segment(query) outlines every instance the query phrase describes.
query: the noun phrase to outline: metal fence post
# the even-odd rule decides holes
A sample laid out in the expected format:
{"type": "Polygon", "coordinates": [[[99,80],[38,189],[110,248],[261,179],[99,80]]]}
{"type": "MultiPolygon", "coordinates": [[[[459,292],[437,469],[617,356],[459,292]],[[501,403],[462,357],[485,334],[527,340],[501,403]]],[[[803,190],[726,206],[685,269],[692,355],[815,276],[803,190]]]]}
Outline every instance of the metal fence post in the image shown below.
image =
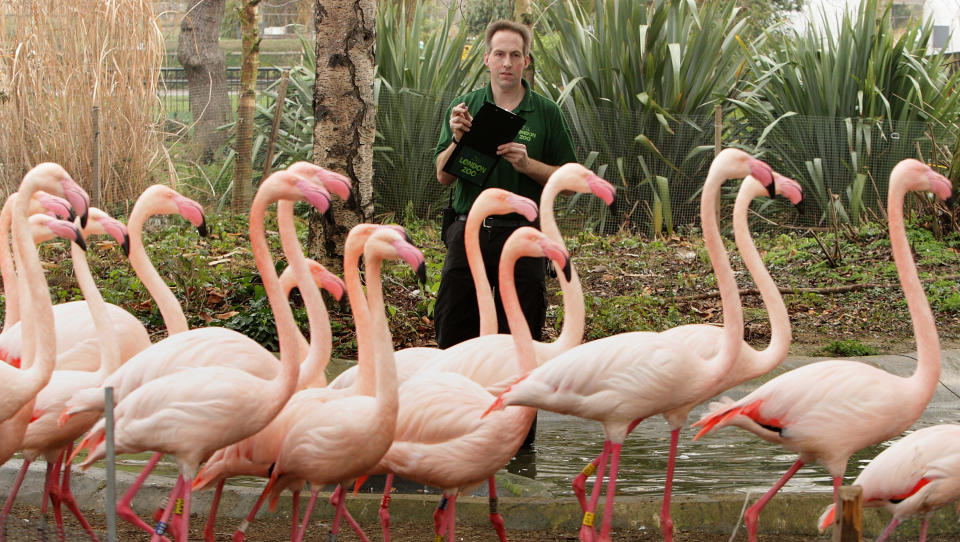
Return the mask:
{"type": "Polygon", "coordinates": [[[114,426],[114,406],[113,387],[105,387],[105,408],[104,412],[105,422],[106,468],[106,514],[107,538],[108,542],[116,542],[116,492],[115,469],[114,426]]]}

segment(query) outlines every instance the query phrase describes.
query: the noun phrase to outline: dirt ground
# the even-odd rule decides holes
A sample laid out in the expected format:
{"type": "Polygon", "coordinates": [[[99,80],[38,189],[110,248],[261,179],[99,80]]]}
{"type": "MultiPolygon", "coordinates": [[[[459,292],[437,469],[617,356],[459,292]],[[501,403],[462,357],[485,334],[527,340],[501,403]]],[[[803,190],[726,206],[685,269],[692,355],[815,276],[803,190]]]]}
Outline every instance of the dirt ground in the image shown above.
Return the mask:
{"type": "MultiPolygon", "coordinates": [[[[40,515],[36,507],[15,505],[8,527],[7,542],[21,542],[29,540],[45,540],[36,531],[40,515]]],[[[277,542],[289,540],[290,527],[289,518],[275,516],[259,520],[248,527],[246,540],[253,542],[277,542]]],[[[506,529],[507,539],[513,542],[569,542],[578,540],[578,532],[546,530],[522,530],[506,529]]],[[[431,526],[396,522],[391,528],[391,539],[397,542],[416,541],[435,541],[431,526]]],[[[497,542],[497,537],[492,528],[487,526],[459,525],[456,534],[459,542],[497,542]]],[[[662,532],[645,529],[617,529],[612,534],[612,540],[643,542],[663,541],[662,532]]],[[[730,533],[707,533],[692,531],[675,531],[674,542],[730,542],[730,533]]],[[[787,535],[759,535],[759,542],[824,542],[832,539],[828,532],[817,536],[787,535]]],[[[149,535],[120,520],[117,527],[117,539],[122,542],[150,541],[149,535]]],[[[305,539],[309,541],[328,540],[329,518],[322,517],[313,521],[305,539]]],[[[65,517],[67,535],[61,539],[65,542],[89,540],[73,517],[67,513],[65,517]]],[[[230,517],[217,522],[217,542],[230,542],[238,521],[230,517]]],[[[86,517],[97,532],[106,533],[105,518],[102,514],[90,514],[86,517]]],[[[361,524],[371,542],[383,541],[379,525],[361,524]]],[[[195,516],[191,528],[190,540],[202,540],[203,519],[195,516]]],[[[342,528],[338,540],[342,542],[355,542],[361,539],[348,528],[342,528]]],[[[934,535],[926,537],[928,542],[956,542],[957,535],[934,535]]],[[[745,530],[741,527],[735,541],[743,541],[747,539],[745,530]]],[[[907,541],[915,539],[895,536],[888,539],[889,542],[907,541]]],[[[47,540],[59,540],[56,536],[47,540]]],[[[100,541],[105,542],[105,535],[100,541]]]]}

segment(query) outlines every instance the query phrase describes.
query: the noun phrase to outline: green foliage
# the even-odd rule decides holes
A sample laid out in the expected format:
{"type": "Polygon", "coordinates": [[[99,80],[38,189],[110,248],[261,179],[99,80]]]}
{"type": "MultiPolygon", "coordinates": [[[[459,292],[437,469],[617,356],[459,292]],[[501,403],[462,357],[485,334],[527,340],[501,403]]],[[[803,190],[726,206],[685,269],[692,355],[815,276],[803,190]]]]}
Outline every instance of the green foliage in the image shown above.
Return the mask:
{"type": "Polygon", "coordinates": [[[823,350],[825,355],[844,357],[857,357],[873,355],[879,353],[876,349],[868,345],[866,345],[856,340],[836,340],[828,344],[823,350]]]}
{"type": "Polygon", "coordinates": [[[587,161],[595,161],[594,169],[617,185],[622,215],[618,220],[627,221],[632,228],[654,234],[673,232],[674,216],[692,216],[696,198],[710,160],[713,138],[713,107],[734,89],[744,53],[734,37],[742,26],[731,3],[710,2],[698,7],[692,2],[658,0],[650,3],[613,0],[594,0],[592,10],[583,9],[578,3],[567,1],[553,5],[543,14],[546,27],[561,38],[549,43],[537,33],[539,89],[563,105],[582,156],[595,152],[587,161]]]}
{"type": "Polygon", "coordinates": [[[417,2],[412,18],[407,25],[404,3],[380,2],[377,20],[377,76],[375,90],[377,102],[377,146],[374,158],[374,189],[377,194],[378,212],[397,216],[411,205],[418,216],[428,216],[445,201],[446,190],[437,182],[433,150],[437,143],[445,109],[455,97],[474,88],[482,72],[482,46],[472,44],[464,25],[453,31],[457,13],[457,4],[451,4],[440,28],[429,29],[428,11],[417,2]]]}
{"type": "Polygon", "coordinates": [[[488,24],[497,19],[512,19],[511,1],[505,0],[472,0],[469,2],[464,2],[463,9],[463,17],[466,28],[470,33],[477,34],[483,34],[488,24]]]}
{"type": "Polygon", "coordinates": [[[825,23],[809,25],[804,33],[771,36],[778,41],[767,48],[753,45],[741,91],[733,100],[745,124],[742,137],[778,171],[799,181],[804,188],[804,202],[813,223],[829,224],[835,215],[844,223],[858,224],[865,209],[878,210],[876,202],[884,200],[889,172],[898,160],[915,155],[919,147],[925,155],[930,152],[929,128],[941,129],[940,119],[955,118],[960,110],[960,95],[950,92],[958,78],[948,72],[947,59],[941,54],[929,56],[926,49],[932,33],[932,23],[912,22],[901,35],[892,31],[889,3],[881,6],[878,0],[865,0],[855,15],[846,13],[837,31],[825,23]],[[835,196],[843,211],[831,216],[835,196]]]}

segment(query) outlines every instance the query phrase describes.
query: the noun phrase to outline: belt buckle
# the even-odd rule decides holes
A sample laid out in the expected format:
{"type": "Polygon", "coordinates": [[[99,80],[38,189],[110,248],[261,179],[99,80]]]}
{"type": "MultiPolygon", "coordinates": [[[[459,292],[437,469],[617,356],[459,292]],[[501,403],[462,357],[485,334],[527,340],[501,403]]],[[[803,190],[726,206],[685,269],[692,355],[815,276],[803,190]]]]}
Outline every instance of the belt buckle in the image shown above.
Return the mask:
{"type": "Polygon", "coordinates": [[[494,228],[493,224],[494,218],[493,216],[489,216],[485,218],[484,219],[482,225],[483,228],[488,230],[494,228]]]}

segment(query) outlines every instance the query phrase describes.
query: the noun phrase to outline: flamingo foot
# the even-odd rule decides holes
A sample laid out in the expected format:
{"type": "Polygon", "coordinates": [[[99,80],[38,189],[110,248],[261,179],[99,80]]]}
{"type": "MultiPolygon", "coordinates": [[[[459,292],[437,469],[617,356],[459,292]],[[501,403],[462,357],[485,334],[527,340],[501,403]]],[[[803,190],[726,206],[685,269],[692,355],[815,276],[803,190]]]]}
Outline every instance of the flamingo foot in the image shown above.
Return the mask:
{"type": "Polygon", "coordinates": [[[505,533],[505,529],[504,522],[502,516],[498,513],[493,513],[488,516],[497,534],[498,538],[500,542],[507,542],[507,538],[505,533]]]}
{"type": "Polygon", "coordinates": [[[235,542],[245,542],[245,532],[250,523],[246,519],[245,518],[240,524],[238,528],[234,533],[232,539],[235,542]]]}
{"type": "Polygon", "coordinates": [[[671,517],[668,515],[661,515],[660,522],[661,520],[661,527],[663,534],[664,538],[664,542],[673,542],[673,525],[671,517]]]}
{"type": "Polygon", "coordinates": [[[582,525],[579,534],[579,540],[582,542],[595,542],[596,538],[596,533],[592,525],[582,525]]]}
{"type": "MultiPolygon", "coordinates": [[[[130,508],[129,504],[123,503],[119,503],[116,508],[116,512],[118,517],[138,527],[151,535],[155,533],[155,528],[147,524],[130,508]]],[[[161,536],[161,542],[170,542],[170,540],[161,536]]]]}
{"type": "Polygon", "coordinates": [[[380,520],[384,542],[390,542],[390,513],[389,511],[390,495],[384,495],[381,501],[380,508],[378,513],[380,520]]]}

